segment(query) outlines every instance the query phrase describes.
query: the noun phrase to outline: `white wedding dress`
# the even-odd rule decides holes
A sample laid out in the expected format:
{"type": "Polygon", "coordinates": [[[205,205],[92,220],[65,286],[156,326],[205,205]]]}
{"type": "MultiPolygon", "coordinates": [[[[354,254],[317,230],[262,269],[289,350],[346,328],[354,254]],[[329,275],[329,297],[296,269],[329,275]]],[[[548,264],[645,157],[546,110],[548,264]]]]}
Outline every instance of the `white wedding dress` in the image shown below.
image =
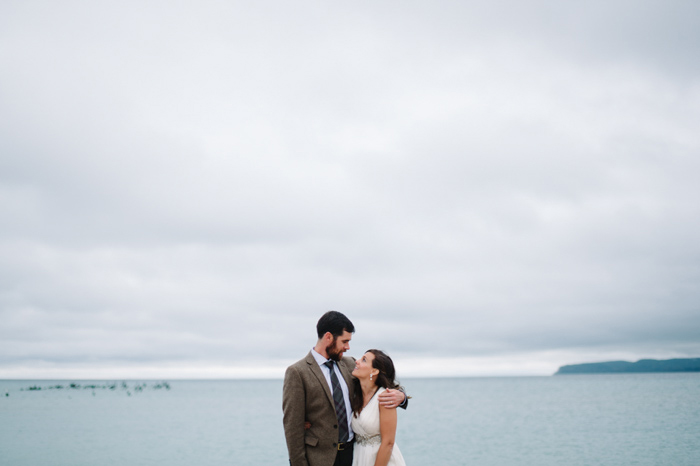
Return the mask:
{"type": "MultiPolygon", "coordinates": [[[[373,466],[381,443],[378,395],[386,389],[380,387],[367,405],[363,409],[357,418],[353,416],[351,423],[355,438],[352,466],[373,466]]],[[[406,464],[402,455],[396,443],[395,442],[391,456],[387,466],[405,466],[406,464]]]]}

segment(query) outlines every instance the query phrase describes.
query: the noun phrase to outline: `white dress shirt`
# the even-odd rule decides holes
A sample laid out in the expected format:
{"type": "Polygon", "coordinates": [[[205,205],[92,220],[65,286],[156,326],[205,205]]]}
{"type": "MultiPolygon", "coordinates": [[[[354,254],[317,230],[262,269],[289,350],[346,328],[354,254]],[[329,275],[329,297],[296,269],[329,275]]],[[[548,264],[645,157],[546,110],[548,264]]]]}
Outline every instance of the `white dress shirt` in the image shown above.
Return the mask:
{"type": "MultiPolygon", "coordinates": [[[[354,435],[351,425],[352,411],[349,395],[349,390],[346,382],[339,368],[337,362],[333,367],[337,377],[343,394],[347,415],[349,438],[348,442],[353,439],[354,435]]],[[[312,348],[311,352],[314,358],[319,365],[324,375],[332,394],[333,392],[330,370],[325,364],[330,359],[326,359],[312,348]]]]}

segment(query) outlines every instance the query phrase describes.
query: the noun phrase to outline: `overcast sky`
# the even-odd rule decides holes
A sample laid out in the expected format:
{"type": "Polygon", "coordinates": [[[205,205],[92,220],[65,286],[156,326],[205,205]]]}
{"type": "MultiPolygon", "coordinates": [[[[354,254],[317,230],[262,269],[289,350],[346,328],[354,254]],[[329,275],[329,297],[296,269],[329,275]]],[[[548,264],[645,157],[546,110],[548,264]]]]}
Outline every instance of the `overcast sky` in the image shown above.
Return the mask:
{"type": "Polygon", "coordinates": [[[346,313],[356,325],[351,356],[377,346],[395,358],[400,376],[552,374],[562,364],[617,359],[700,357],[700,4],[696,1],[269,1],[4,1],[0,7],[0,378],[281,377],[285,366],[304,356],[316,341],[315,322],[329,308],[346,313]]]}

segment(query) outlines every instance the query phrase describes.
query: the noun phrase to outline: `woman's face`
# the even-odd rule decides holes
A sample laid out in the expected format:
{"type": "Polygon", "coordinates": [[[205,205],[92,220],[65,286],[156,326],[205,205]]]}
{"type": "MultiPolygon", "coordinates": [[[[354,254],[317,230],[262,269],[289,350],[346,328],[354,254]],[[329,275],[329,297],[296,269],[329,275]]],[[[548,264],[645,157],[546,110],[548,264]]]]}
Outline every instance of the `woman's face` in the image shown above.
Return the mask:
{"type": "Polygon", "coordinates": [[[371,352],[366,352],[361,358],[357,360],[355,364],[355,368],[352,373],[352,375],[359,379],[364,379],[369,378],[371,374],[376,375],[379,371],[373,368],[372,364],[375,357],[371,352]]]}

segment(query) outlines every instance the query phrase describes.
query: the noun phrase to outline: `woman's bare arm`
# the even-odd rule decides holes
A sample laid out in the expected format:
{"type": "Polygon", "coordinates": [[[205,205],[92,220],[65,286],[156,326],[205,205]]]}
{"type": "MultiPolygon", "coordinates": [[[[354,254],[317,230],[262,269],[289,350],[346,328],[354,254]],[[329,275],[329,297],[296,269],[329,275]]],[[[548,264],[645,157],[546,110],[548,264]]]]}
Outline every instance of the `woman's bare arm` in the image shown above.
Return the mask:
{"type": "Polygon", "coordinates": [[[394,445],[397,425],[397,414],[396,409],[387,408],[379,406],[381,444],[377,454],[374,466],[386,466],[390,459],[394,445]]]}

